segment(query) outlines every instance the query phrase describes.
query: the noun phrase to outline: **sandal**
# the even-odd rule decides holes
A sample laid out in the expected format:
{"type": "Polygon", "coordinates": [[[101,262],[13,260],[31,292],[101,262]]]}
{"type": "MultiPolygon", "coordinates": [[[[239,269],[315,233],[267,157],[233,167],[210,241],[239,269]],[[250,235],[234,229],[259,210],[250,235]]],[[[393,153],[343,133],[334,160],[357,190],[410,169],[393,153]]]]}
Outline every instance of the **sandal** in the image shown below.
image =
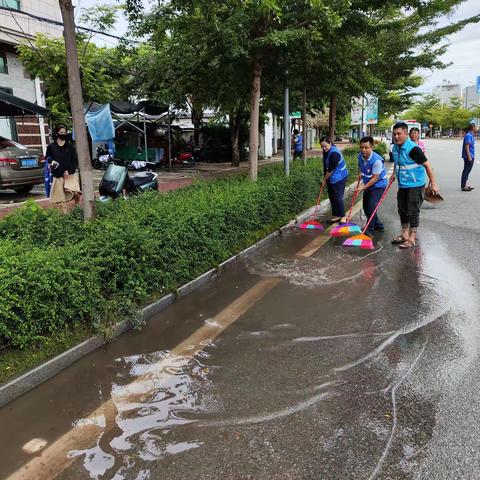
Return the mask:
{"type": "Polygon", "coordinates": [[[342,219],[339,217],[335,218],[332,218],[327,221],[327,223],[332,224],[339,222],[342,219]]]}
{"type": "Polygon", "coordinates": [[[416,246],[416,242],[414,242],[410,240],[407,240],[398,246],[400,247],[398,248],[403,249],[407,249],[412,248],[416,246]]]}
{"type": "Polygon", "coordinates": [[[400,235],[391,240],[391,243],[394,244],[399,245],[404,243],[407,242],[407,238],[406,240],[402,235],[400,235]]]}
{"type": "Polygon", "coordinates": [[[460,190],[464,191],[469,192],[473,190],[473,187],[471,187],[467,186],[469,187],[464,187],[460,190]]]}

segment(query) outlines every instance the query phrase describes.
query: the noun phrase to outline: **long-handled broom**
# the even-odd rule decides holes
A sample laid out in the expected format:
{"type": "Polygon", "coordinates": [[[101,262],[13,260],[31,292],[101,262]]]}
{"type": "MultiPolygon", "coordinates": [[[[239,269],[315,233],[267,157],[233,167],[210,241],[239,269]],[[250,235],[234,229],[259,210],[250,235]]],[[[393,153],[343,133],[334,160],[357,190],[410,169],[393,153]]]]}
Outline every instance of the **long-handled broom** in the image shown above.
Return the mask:
{"type": "Polygon", "coordinates": [[[365,234],[372,220],[386,197],[387,194],[393,183],[394,182],[389,182],[376,207],[369,219],[364,228],[360,234],[349,238],[343,242],[343,246],[349,246],[360,247],[361,249],[365,249],[370,250],[374,249],[373,241],[371,237],[365,234]]]}
{"type": "Polygon", "coordinates": [[[354,194],[352,198],[351,206],[345,223],[341,223],[330,230],[330,235],[333,237],[344,237],[352,234],[361,233],[361,229],[359,225],[350,222],[352,215],[353,207],[357,198],[359,194],[359,190],[358,190],[361,179],[361,175],[360,174],[357,181],[356,188],[354,194]]]}
{"type": "Polygon", "coordinates": [[[321,199],[322,194],[324,189],[324,184],[322,183],[320,187],[319,193],[317,197],[316,206],[314,211],[312,215],[309,220],[298,225],[298,228],[303,229],[313,229],[321,231],[325,230],[324,229],[323,225],[317,220],[315,219],[317,215],[318,209],[321,199]]]}

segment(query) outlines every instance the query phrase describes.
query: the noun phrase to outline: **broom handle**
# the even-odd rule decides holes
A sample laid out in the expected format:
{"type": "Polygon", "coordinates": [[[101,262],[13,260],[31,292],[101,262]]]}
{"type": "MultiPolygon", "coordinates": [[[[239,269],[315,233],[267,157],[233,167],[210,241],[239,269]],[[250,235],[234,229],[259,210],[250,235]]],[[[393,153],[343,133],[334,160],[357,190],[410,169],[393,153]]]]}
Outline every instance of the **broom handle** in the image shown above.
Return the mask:
{"type": "Polygon", "coordinates": [[[359,190],[358,190],[361,178],[361,175],[359,175],[355,191],[353,196],[351,206],[348,215],[346,219],[346,223],[349,223],[351,218],[354,204],[358,196],[359,192],[359,190]]]}
{"type": "Polygon", "coordinates": [[[367,230],[369,225],[377,212],[380,206],[383,202],[387,194],[393,183],[394,182],[389,182],[389,183],[381,197],[377,205],[369,219],[362,232],[362,234],[365,234],[366,230],[367,230]]]}
{"type": "Polygon", "coordinates": [[[318,207],[320,203],[321,198],[324,188],[324,186],[323,181],[320,186],[319,194],[318,194],[316,203],[316,207],[318,207]]]}

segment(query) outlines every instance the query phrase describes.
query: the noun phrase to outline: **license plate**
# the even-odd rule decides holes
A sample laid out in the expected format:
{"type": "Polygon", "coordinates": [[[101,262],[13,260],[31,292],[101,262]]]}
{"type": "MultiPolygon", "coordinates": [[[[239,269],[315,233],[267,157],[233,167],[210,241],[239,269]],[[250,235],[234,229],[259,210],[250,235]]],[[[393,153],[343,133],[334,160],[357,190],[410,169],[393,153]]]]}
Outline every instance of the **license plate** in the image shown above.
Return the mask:
{"type": "Polygon", "coordinates": [[[21,167],[24,168],[38,167],[38,162],[36,158],[30,158],[28,159],[21,159],[21,167]]]}

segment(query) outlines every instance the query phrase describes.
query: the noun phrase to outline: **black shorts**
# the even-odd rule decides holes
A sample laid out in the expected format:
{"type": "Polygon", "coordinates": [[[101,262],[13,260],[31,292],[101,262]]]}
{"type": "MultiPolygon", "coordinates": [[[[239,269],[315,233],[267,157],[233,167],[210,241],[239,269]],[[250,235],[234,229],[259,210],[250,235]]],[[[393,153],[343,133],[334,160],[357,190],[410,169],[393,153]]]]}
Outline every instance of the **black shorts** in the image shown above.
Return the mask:
{"type": "Polygon", "coordinates": [[[400,216],[402,225],[408,225],[416,229],[419,225],[420,208],[424,200],[424,193],[425,189],[423,185],[422,187],[400,188],[397,195],[398,212],[400,216]]]}

